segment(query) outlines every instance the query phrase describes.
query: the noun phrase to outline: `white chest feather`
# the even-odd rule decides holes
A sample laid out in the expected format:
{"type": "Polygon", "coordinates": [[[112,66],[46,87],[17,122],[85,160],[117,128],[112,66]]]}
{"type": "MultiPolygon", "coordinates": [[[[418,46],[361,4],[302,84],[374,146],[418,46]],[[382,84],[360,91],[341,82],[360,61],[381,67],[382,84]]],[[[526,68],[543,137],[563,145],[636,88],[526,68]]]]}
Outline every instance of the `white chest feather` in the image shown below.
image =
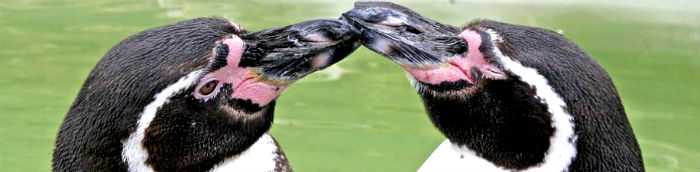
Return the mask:
{"type": "Polygon", "coordinates": [[[240,171],[261,172],[265,172],[274,171],[277,163],[276,159],[281,158],[278,155],[279,147],[275,143],[271,136],[267,134],[265,134],[256,142],[248,149],[236,156],[227,159],[221,163],[210,170],[210,172],[225,172],[240,171]]]}
{"type": "Polygon", "coordinates": [[[455,147],[449,140],[446,140],[440,144],[440,145],[422,165],[418,170],[418,172],[429,172],[464,171],[494,172],[502,172],[509,171],[503,169],[496,166],[490,162],[476,155],[472,152],[468,150],[455,147]]]}
{"type": "Polygon", "coordinates": [[[421,166],[417,171],[420,172],[434,172],[457,171],[500,172],[520,171],[523,172],[553,172],[566,171],[566,168],[562,169],[551,169],[550,166],[562,166],[561,164],[569,165],[568,157],[563,158],[559,161],[544,162],[534,166],[521,170],[510,170],[500,167],[481,157],[476,155],[472,150],[463,146],[457,146],[453,144],[448,140],[444,140],[439,146],[421,166]]]}

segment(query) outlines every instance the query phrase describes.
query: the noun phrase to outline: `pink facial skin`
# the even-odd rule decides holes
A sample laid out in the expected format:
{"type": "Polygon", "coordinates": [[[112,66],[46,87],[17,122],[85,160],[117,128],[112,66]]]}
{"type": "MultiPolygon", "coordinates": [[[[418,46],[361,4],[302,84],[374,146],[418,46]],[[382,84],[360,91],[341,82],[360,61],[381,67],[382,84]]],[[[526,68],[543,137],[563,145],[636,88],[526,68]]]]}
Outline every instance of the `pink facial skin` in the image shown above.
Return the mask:
{"type": "Polygon", "coordinates": [[[286,85],[274,85],[263,82],[259,82],[256,78],[256,74],[249,69],[240,67],[238,66],[241,59],[244,48],[244,43],[242,39],[235,35],[230,38],[223,39],[223,43],[227,45],[229,49],[229,52],[227,58],[227,65],[204,76],[197,85],[193,94],[198,99],[207,100],[218,94],[223,84],[228,83],[233,86],[232,98],[236,98],[244,100],[250,100],[254,103],[263,107],[278,97],[288,86],[286,85]],[[207,83],[213,80],[218,80],[219,82],[213,92],[208,95],[202,95],[198,90],[207,83]]]}
{"type": "Polygon", "coordinates": [[[476,32],[472,30],[466,30],[459,34],[468,43],[468,51],[465,53],[451,58],[444,64],[440,66],[422,67],[416,67],[399,64],[417,80],[424,83],[433,84],[437,85],[443,82],[455,82],[460,80],[464,80],[472,84],[476,81],[470,73],[470,69],[474,68],[478,69],[482,74],[489,78],[496,79],[501,79],[505,78],[504,72],[497,67],[487,62],[484,58],[484,54],[478,50],[482,42],[481,36],[476,32]]]}

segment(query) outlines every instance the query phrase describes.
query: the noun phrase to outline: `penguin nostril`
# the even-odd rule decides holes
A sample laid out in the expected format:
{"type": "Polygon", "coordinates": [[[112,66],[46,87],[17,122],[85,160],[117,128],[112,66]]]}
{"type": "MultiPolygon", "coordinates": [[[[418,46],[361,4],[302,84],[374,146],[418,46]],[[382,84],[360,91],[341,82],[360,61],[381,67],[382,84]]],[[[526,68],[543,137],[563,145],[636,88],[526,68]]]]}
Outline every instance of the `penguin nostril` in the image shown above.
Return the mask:
{"type": "Polygon", "coordinates": [[[422,32],[414,27],[408,25],[404,25],[404,30],[407,32],[415,34],[421,34],[422,32]]]}
{"type": "Polygon", "coordinates": [[[206,83],[206,84],[201,87],[200,86],[199,93],[202,95],[206,95],[204,96],[211,94],[217,86],[219,82],[218,80],[213,80],[206,83]]]}

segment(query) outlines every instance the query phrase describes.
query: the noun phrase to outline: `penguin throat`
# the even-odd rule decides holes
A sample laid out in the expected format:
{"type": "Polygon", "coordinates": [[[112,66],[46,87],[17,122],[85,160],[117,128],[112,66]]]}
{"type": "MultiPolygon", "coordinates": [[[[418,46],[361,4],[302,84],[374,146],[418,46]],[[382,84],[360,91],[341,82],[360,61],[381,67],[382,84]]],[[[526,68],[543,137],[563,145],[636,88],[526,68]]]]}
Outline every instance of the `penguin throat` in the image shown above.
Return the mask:
{"type": "Polygon", "coordinates": [[[436,66],[419,67],[400,64],[407,72],[413,76],[416,80],[427,84],[438,85],[442,83],[452,83],[460,81],[466,81],[473,85],[480,77],[484,77],[492,79],[505,79],[506,77],[505,73],[500,69],[494,65],[486,61],[484,53],[481,52],[479,48],[482,42],[482,38],[476,31],[466,30],[459,35],[468,43],[468,52],[450,58],[446,62],[436,66]]]}

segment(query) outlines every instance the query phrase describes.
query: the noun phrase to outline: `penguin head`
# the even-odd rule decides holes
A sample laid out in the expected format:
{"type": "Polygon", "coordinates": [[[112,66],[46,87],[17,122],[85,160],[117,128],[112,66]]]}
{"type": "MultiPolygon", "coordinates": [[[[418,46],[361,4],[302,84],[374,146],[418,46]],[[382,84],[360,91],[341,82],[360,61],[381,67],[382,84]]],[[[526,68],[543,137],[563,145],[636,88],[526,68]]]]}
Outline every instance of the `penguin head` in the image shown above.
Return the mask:
{"type": "Polygon", "coordinates": [[[212,100],[220,99],[225,100],[228,105],[222,107],[230,107],[246,114],[262,111],[284,90],[295,81],[313,72],[327,67],[339,61],[348,55],[359,46],[357,31],[348,24],[335,20],[312,20],[280,28],[269,29],[250,33],[243,31],[239,34],[230,35],[215,43],[208,65],[201,69],[204,73],[192,89],[191,94],[196,100],[206,103],[212,100]]]}
{"type": "MultiPolygon", "coordinates": [[[[220,125],[221,131],[235,131],[241,134],[240,138],[244,138],[248,135],[257,138],[269,129],[272,121],[275,99],[293,82],[313,72],[329,66],[339,61],[355,50],[359,46],[357,32],[351,25],[335,20],[312,20],[280,28],[269,29],[256,32],[247,32],[236,25],[232,24],[233,29],[231,34],[222,35],[220,39],[214,40],[188,40],[202,42],[194,46],[208,47],[209,51],[199,58],[207,64],[187,69],[191,82],[185,84],[181,91],[171,96],[168,100],[158,111],[157,118],[168,119],[169,114],[173,119],[179,116],[205,116],[209,118],[193,118],[192,125],[198,125],[197,119],[205,120],[200,124],[209,125],[220,125]]],[[[180,47],[179,51],[186,51],[193,47],[180,47]]]]}
{"type": "Polygon", "coordinates": [[[175,44],[171,51],[189,51],[193,49],[209,49],[206,53],[197,57],[169,57],[173,58],[192,58],[188,61],[200,61],[205,63],[188,66],[184,63],[169,70],[184,70],[189,72],[190,85],[183,87],[181,91],[171,96],[158,113],[186,113],[191,115],[199,113],[203,115],[222,114],[242,121],[246,119],[259,117],[270,113],[275,100],[287,87],[295,81],[313,72],[329,66],[341,60],[359,46],[357,32],[354,28],[343,22],[335,20],[312,20],[280,28],[269,29],[256,32],[247,32],[234,23],[230,24],[229,34],[220,35],[220,39],[207,40],[199,39],[166,40],[161,44],[175,44]],[[195,47],[180,46],[189,41],[193,41],[198,43],[189,45],[195,47]]]}
{"type": "Polygon", "coordinates": [[[433,21],[399,5],[381,2],[357,2],[354,7],[340,18],[349,22],[361,31],[361,41],[364,46],[396,62],[408,72],[425,105],[425,109],[434,125],[446,136],[457,151],[464,150],[488,161],[501,170],[520,171],[532,170],[555,171],[579,170],[587,159],[599,162],[598,155],[592,155],[590,150],[620,151],[616,153],[602,153],[606,155],[615,154],[621,156],[608,160],[616,165],[642,169],[639,150],[618,95],[610,78],[603,68],[599,65],[574,43],[557,33],[546,29],[516,25],[486,20],[476,20],[459,29],[433,21]]]}
{"type": "Polygon", "coordinates": [[[312,20],[280,28],[263,30],[258,32],[247,32],[238,25],[228,20],[216,18],[197,18],[143,31],[127,38],[111,49],[97,64],[89,75],[67,115],[57,143],[57,155],[64,153],[72,154],[72,149],[88,150],[89,164],[98,164],[102,168],[113,168],[115,164],[128,163],[129,169],[145,167],[144,162],[163,171],[176,171],[167,169],[190,169],[185,171],[207,169],[225,157],[235,155],[245,150],[269,130],[272,122],[275,99],[293,82],[311,73],[338,62],[358,47],[358,32],[347,23],[335,20],[312,20]]]}
{"type": "Polygon", "coordinates": [[[341,19],[350,23],[361,31],[361,43],[370,49],[394,61],[408,72],[415,87],[422,94],[448,98],[469,96],[482,87],[484,79],[493,79],[502,80],[508,78],[507,74],[490,58],[481,53],[483,49],[473,41],[483,41],[471,38],[467,31],[452,26],[439,23],[423,16],[407,8],[389,2],[356,2],[354,9],[342,14],[341,19]]]}

